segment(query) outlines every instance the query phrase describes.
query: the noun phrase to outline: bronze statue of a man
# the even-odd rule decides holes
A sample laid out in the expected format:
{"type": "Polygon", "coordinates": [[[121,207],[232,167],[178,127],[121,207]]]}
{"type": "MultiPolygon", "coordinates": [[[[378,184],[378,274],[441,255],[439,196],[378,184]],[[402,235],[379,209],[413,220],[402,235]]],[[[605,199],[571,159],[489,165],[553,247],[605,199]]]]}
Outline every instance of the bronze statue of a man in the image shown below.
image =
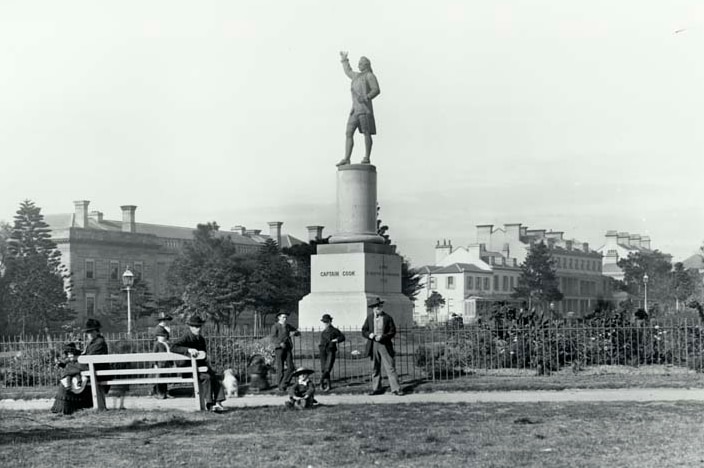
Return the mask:
{"type": "Polygon", "coordinates": [[[341,60],[345,74],[351,79],[352,107],[347,124],[346,135],[345,156],[336,166],[349,164],[354,144],[353,137],[355,129],[364,135],[366,153],[361,163],[369,165],[372,146],[372,135],[376,134],[376,129],[372,103],[372,99],[380,94],[378,82],[372,71],[369,59],[362,56],[359,61],[359,72],[354,72],[349,63],[347,52],[340,52],[341,60]]]}

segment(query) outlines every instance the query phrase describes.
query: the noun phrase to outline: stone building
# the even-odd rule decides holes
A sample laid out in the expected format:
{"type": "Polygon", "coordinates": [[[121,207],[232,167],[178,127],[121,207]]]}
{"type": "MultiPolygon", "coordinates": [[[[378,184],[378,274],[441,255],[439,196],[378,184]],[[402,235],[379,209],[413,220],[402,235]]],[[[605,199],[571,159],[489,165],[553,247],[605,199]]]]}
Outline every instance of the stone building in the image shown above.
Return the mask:
{"type": "Polygon", "coordinates": [[[620,259],[627,258],[629,254],[639,252],[651,252],[651,241],[649,236],[642,236],[639,234],[630,234],[627,232],[618,232],[614,230],[609,230],[605,235],[605,244],[596,250],[602,255],[602,270],[604,275],[619,280],[624,280],[624,274],[621,268],[617,264],[620,259]]]}
{"type": "MultiPolygon", "coordinates": [[[[163,297],[167,290],[166,277],[169,267],[185,245],[193,239],[194,227],[182,227],[136,222],[136,205],[121,206],[122,220],[107,220],[100,211],[89,210],[89,200],[74,201],[74,213],[45,215],[45,221],[52,230],[52,237],[62,254],[62,262],[72,274],[73,288],[70,305],[78,314],[79,320],[100,315],[115,298],[115,292],[122,286],[122,274],[128,266],[136,277],[144,281],[155,298],[163,297]]],[[[249,230],[242,226],[236,226],[230,231],[219,231],[217,235],[230,237],[241,253],[255,253],[268,238],[274,239],[282,248],[304,242],[281,231],[282,222],[269,222],[269,234],[262,234],[262,230],[249,230]]]]}
{"type": "Polygon", "coordinates": [[[556,311],[565,314],[583,315],[593,310],[598,299],[612,299],[609,279],[603,276],[601,254],[589,248],[588,244],[565,238],[563,232],[532,229],[517,223],[506,224],[501,228],[490,225],[479,225],[476,232],[477,242],[466,247],[453,248],[450,241],[437,242],[435,265],[425,266],[419,269],[422,287],[414,303],[414,321],[421,325],[434,322],[443,323],[454,313],[469,321],[475,320],[483,307],[490,307],[498,301],[521,304],[511,296],[521,273],[520,266],[525,260],[531,245],[536,242],[545,242],[555,260],[558,280],[564,299],[554,304],[556,311]],[[425,307],[425,300],[436,290],[446,301],[443,310],[428,312],[425,307]]]}

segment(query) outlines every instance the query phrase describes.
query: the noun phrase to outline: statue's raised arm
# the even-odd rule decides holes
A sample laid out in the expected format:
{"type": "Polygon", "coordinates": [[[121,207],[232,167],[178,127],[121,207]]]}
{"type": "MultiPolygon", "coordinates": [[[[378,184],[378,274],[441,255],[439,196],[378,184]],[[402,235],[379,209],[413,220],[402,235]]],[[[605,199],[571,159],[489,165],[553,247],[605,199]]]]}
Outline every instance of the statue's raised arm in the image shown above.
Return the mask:
{"type": "Polygon", "coordinates": [[[347,52],[341,51],[340,55],[344,73],[351,79],[352,106],[347,125],[346,136],[345,157],[336,165],[340,166],[349,164],[354,143],[353,136],[356,129],[364,135],[366,151],[361,163],[369,165],[372,145],[372,135],[376,134],[376,129],[372,101],[380,92],[378,81],[371,68],[371,64],[368,58],[362,56],[359,61],[359,72],[353,71],[350,65],[347,52]]]}

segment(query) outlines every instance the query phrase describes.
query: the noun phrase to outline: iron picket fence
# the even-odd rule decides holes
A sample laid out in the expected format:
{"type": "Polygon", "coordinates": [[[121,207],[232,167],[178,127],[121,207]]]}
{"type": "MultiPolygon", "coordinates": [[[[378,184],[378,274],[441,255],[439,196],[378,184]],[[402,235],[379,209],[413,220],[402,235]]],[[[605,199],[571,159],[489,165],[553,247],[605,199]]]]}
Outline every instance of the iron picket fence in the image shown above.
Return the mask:
{"type": "MultiPolygon", "coordinates": [[[[639,366],[660,365],[679,366],[700,372],[704,370],[704,328],[701,321],[674,320],[669,322],[626,324],[555,322],[542,326],[495,326],[471,324],[460,328],[417,328],[399,329],[394,340],[397,371],[402,381],[448,380],[470,375],[497,373],[520,376],[552,373],[567,368],[581,370],[594,366],[639,366]]],[[[82,348],[81,337],[76,335],[0,338],[0,386],[7,388],[54,386],[60,375],[55,361],[60,358],[64,343],[74,341],[82,348]]],[[[207,328],[205,332],[210,363],[218,372],[231,367],[242,383],[250,382],[249,367],[255,356],[263,356],[271,365],[273,351],[265,334],[243,334],[224,329],[207,328]]],[[[366,341],[358,328],[341,329],[348,339],[340,344],[332,377],[339,385],[369,382],[371,363],[365,353],[366,341]]],[[[320,329],[302,329],[300,336],[294,338],[294,358],[296,366],[305,366],[320,372],[319,351],[320,329]]],[[[111,352],[150,352],[155,339],[148,331],[129,335],[123,333],[104,334],[111,352]]],[[[172,341],[185,331],[184,327],[174,327],[172,341]]]]}

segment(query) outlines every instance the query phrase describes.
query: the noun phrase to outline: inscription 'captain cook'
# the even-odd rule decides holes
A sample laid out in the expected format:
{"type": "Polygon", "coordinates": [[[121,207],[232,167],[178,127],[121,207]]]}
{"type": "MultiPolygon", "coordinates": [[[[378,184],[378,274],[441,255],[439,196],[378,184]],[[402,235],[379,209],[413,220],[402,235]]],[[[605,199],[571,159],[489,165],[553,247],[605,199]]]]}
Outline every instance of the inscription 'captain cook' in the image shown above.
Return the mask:
{"type": "Polygon", "coordinates": [[[321,271],[320,274],[321,277],[335,277],[344,276],[348,277],[351,276],[355,276],[356,271],[321,271]]]}

